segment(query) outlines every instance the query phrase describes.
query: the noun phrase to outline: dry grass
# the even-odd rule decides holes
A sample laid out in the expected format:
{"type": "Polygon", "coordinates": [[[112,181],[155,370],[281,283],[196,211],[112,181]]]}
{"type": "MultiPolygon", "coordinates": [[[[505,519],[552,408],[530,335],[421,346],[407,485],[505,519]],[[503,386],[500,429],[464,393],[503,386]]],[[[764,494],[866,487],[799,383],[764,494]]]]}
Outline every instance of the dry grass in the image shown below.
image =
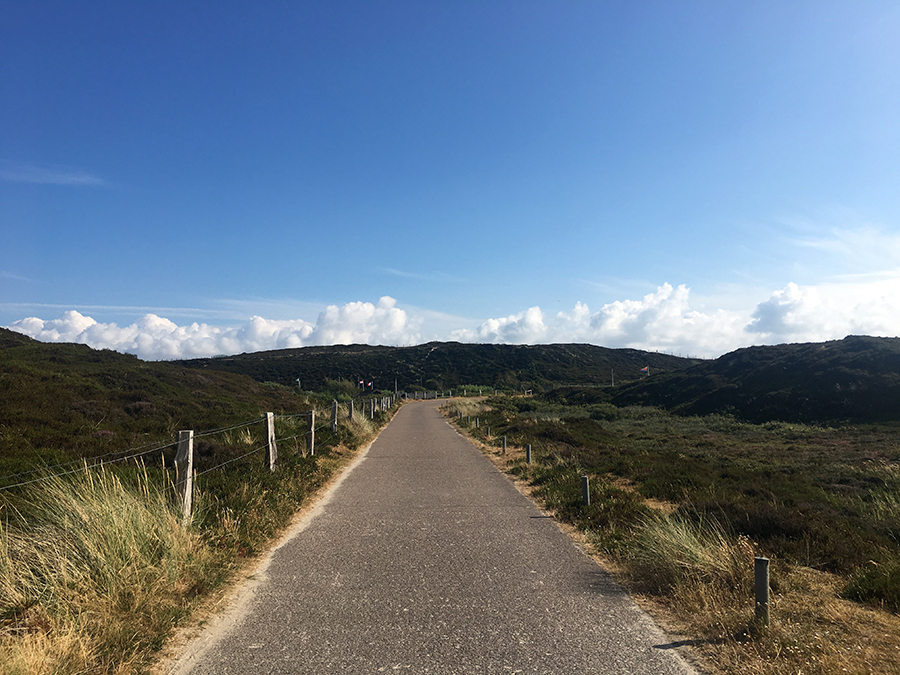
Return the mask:
{"type": "Polygon", "coordinates": [[[695,590],[699,588],[731,589],[752,587],[754,553],[752,544],[746,537],[732,538],[714,521],[695,523],[675,515],[654,514],[645,518],[639,523],[622,555],[627,560],[634,579],[654,591],[674,590],[685,584],[695,590]]]}
{"type": "Polygon", "coordinates": [[[131,486],[106,470],[84,472],[73,481],[50,477],[30,499],[27,520],[15,518],[3,524],[0,555],[0,671],[36,673],[119,672],[140,663],[144,653],[158,645],[164,635],[186,611],[192,587],[203,582],[211,559],[195,534],[185,527],[170,507],[166,496],[154,491],[145,473],[131,486]]]}
{"type": "Polygon", "coordinates": [[[469,417],[473,418],[487,411],[488,407],[483,403],[484,399],[480,398],[461,398],[457,399],[452,399],[441,407],[441,411],[450,418],[460,417],[464,418],[469,417]]]}
{"type": "Polygon", "coordinates": [[[731,675],[739,673],[782,675],[887,674],[900,673],[900,617],[839,598],[843,583],[837,576],[806,568],[795,567],[780,570],[779,592],[773,593],[772,622],[768,629],[751,632],[752,598],[746,589],[714,590],[707,584],[683,584],[667,597],[646,597],[642,598],[657,615],[665,617],[669,628],[695,637],[693,644],[713,672],[731,675]]]}

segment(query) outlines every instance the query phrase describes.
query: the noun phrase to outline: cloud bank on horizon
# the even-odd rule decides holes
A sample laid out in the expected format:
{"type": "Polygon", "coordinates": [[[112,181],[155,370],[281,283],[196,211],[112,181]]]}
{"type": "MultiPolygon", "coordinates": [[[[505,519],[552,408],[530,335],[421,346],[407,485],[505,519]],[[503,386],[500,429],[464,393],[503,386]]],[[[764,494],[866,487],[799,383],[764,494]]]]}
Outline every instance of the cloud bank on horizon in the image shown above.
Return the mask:
{"type": "Polygon", "coordinates": [[[639,300],[614,301],[595,312],[579,301],[572,310],[548,317],[538,305],[505,317],[487,319],[475,327],[451,330],[443,335],[428,335],[427,317],[398,307],[395,299],[385,295],[377,303],[359,302],[328,306],[315,320],[272,320],[255,315],[242,325],[225,327],[194,323],[183,325],[150,313],[128,326],[99,322],[74,310],[64,312],[58,319],[46,320],[32,317],[13,322],[8,328],[45,342],[71,342],[133,354],[145,360],[185,359],[317,345],[364,344],[407,346],[433,339],[475,343],[533,344],[580,342],[615,348],[629,348],[711,358],[744,346],[790,342],[812,342],[843,338],[850,333],[890,337],[900,334],[900,278],[891,277],[866,281],[807,286],[790,283],[748,311],[718,309],[707,311],[692,308],[690,291],[684,284],[674,287],[667,282],[639,300]]]}

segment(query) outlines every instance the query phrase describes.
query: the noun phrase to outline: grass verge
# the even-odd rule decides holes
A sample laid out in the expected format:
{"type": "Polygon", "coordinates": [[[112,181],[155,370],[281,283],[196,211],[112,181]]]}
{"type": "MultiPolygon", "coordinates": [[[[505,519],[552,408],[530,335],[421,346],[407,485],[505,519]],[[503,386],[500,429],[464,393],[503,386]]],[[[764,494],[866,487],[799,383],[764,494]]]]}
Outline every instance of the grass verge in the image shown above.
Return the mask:
{"type": "Polygon", "coordinates": [[[459,417],[453,402],[444,411],[538,502],[571,528],[669,632],[683,635],[710,672],[795,674],[900,673],[900,616],[892,598],[900,529],[893,505],[898,495],[896,430],[871,428],[824,429],[776,423],[750,426],[725,417],[680,418],[653,409],[573,406],[522,398],[486,401],[479,428],[459,417]],[[753,559],[757,554],[772,558],[772,623],[766,630],[754,624],[753,559]],[[582,505],[581,475],[590,476],[591,505],[582,505]],[[524,445],[532,445],[532,464],[525,464],[524,445]],[[499,437],[508,436],[506,456],[499,449],[499,437]]]}
{"type": "Polygon", "coordinates": [[[321,433],[314,456],[305,451],[305,423],[283,419],[276,425],[282,438],[276,471],[271,472],[251,448],[259,447],[261,429],[225,432],[217,441],[205,437],[196,449],[195,515],[186,523],[172,508],[170,470],[146,466],[88,469],[63,477],[49,475],[5,502],[0,523],[0,672],[16,675],[70,675],[85,673],[114,673],[118,675],[146,672],[167,638],[207,598],[259,553],[287,526],[300,506],[374,437],[394,411],[384,411],[371,420],[362,415],[341,422],[336,433],[321,433]],[[224,463],[223,470],[203,471],[224,463]]]}

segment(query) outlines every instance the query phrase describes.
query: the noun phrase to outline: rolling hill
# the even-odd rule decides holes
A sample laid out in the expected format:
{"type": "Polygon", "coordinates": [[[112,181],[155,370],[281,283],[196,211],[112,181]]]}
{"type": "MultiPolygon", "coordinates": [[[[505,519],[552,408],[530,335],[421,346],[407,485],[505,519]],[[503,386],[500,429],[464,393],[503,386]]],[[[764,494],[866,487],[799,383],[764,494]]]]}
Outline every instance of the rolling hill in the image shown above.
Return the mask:
{"type": "Polygon", "coordinates": [[[76,344],[45,344],[15,332],[0,328],[0,475],[12,474],[22,466],[45,465],[82,457],[91,457],[173,437],[178,429],[212,429],[261,416],[264,411],[296,411],[303,399],[284,387],[267,387],[247,377],[223,372],[202,372],[169,363],[145,362],[133,356],[76,344]]]}
{"type": "Polygon", "coordinates": [[[663,373],[619,388],[609,400],[616,405],[651,405],[665,408],[681,414],[727,413],[748,421],[761,422],[772,420],[813,423],[860,422],[880,422],[900,420],[900,339],[859,336],[849,336],[841,340],[814,343],[751,347],[734,351],[712,361],[703,362],[677,372],[663,373]]]}
{"type": "Polygon", "coordinates": [[[554,388],[563,384],[609,385],[613,372],[617,381],[638,380],[641,368],[649,366],[653,372],[677,372],[699,362],[695,360],[630,349],[610,349],[588,344],[510,345],[432,342],[410,347],[392,347],[359,345],[298,348],[176,362],[185,367],[224,371],[248,375],[257,380],[292,385],[299,379],[304,389],[316,390],[326,385],[326,380],[375,381],[375,388],[394,390],[395,381],[399,390],[447,390],[467,383],[514,390],[554,388]]]}
{"type": "Polygon", "coordinates": [[[467,383],[516,391],[526,389],[572,403],[609,402],[619,406],[652,405],[687,415],[722,413],[753,422],[778,421],[820,423],[900,421],[900,339],[857,336],[821,343],[749,347],[706,361],[627,349],[610,349],[586,344],[518,345],[470,344],[435,342],[408,348],[358,345],[290,349],[165,363],[142,361],[133,356],[71,344],[44,344],[12,331],[0,328],[0,447],[19,453],[23,447],[61,447],[65,438],[86,434],[115,446],[179,428],[213,426],[236,415],[257,414],[262,407],[281,409],[295,404],[288,389],[263,386],[267,381],[294,387],[299,378],[305,391],[323,390],[330,382],[375,381],[375,389],[402,390],[447,390],[467,383]],[[649,366],[650,376],[644,376],[640,369],[649,366]],[[608,386],[614,372],[617,386],[608,386]]]}

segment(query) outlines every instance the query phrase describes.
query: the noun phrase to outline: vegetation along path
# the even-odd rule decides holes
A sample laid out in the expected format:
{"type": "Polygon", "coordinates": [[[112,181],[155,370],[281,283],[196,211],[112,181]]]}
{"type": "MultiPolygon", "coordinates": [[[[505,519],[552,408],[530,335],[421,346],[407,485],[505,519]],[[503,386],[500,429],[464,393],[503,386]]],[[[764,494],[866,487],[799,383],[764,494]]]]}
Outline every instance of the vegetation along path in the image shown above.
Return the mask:
{"type": "Polygon", "coordinates": [[[620,587],[505,478],[470,442],[458,434],[441,416],[433,402],[406,404],[335,491],[317,516],[275,552],[248,601],[231,627],[202,637],[184,653],[171,672],[191,675],[261,673],[631,673],[693,673],[663,634],[620,587]]]}

